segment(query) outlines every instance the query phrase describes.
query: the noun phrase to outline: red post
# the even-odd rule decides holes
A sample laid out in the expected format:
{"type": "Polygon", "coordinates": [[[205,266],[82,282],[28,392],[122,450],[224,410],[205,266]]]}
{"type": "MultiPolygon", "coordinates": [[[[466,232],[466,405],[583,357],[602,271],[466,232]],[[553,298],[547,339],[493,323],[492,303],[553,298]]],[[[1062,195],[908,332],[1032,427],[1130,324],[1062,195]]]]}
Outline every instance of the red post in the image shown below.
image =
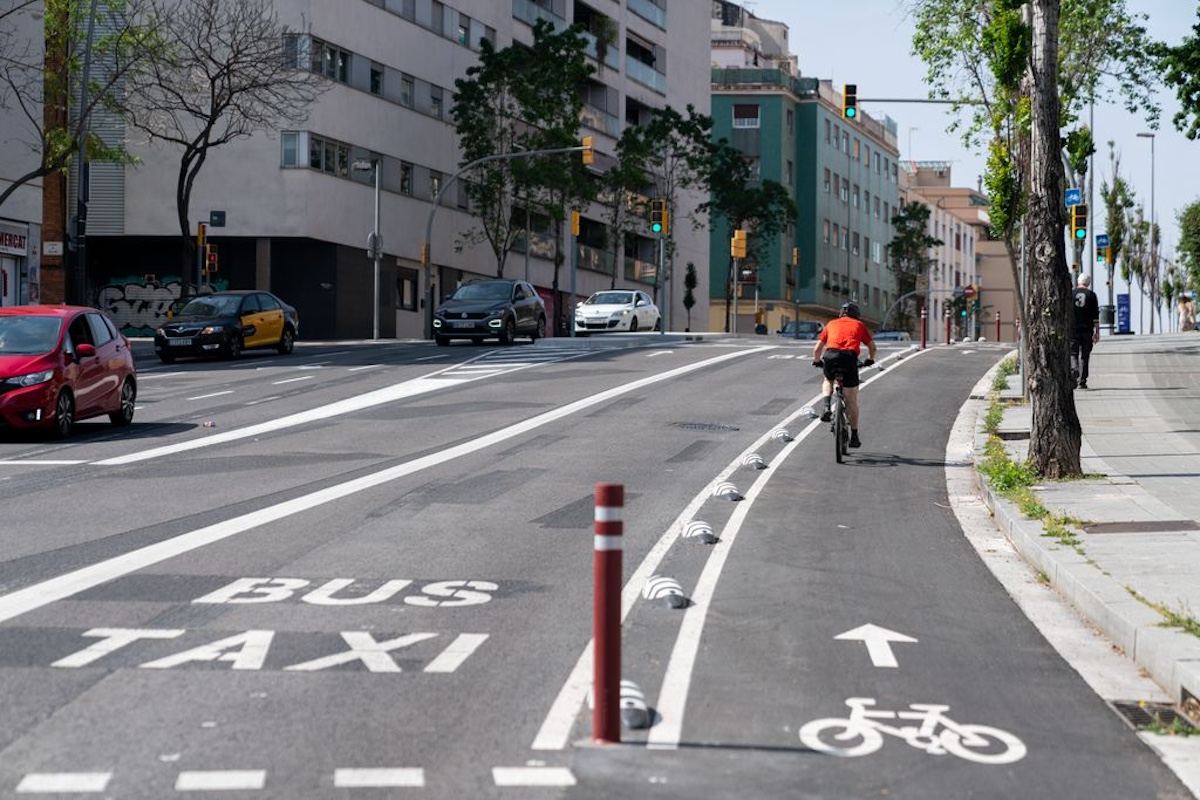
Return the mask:
{"type": "Polygon", "coordinates": [[[1001,315],[998,310],[996,313],[996,340],[997,342],[1001,341],[1001,315]]]}
{"type": "Polygon", "coordinates": [[[921,348],[923,351],[926,347],[927,333],[927,325],[928,309],[923,307],[921,310],[921,348]]]}
{"type": "Polygon", "coordinates": [[[947,307],[945,314],[945,341],[946,345],[950,345],[951,341],[951,310],[947,307]]]}
{"type": "Polygon", "coordinates": [[[594,650],[593,671],[593,740],[604,743],[620,743],[621,592],[623,535],[623,483],[597,483],[595,487],[594,545],[594,598],[593,621],[594,650]]]}

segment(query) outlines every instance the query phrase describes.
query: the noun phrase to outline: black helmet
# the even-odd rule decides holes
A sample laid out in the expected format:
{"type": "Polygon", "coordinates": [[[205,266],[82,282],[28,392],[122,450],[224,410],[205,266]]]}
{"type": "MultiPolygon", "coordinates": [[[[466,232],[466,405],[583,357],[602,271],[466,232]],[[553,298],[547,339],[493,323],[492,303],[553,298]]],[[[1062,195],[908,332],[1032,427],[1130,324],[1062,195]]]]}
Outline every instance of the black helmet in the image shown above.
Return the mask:
{"type": "Polygon", "coordinates": [[[852,302],[846,302],[841,307],[841,316],[848,316],[854,319],[860,319],[860,311],[858,305],[852,302]]]}

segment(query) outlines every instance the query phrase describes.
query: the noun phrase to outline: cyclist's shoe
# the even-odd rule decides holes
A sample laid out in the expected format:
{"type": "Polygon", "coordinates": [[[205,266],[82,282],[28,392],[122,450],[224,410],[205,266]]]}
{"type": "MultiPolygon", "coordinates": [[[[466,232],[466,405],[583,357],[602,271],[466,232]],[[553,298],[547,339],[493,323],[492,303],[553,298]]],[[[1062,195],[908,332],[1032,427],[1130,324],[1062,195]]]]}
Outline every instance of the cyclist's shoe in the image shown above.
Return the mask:
{"type": "Polygon", "coordinates": [[[830,400],[826,397],[820,417],[820,421],[825,422],[831,421],[832,417],[830,405],[830,400]]]}
{"type": "Polygon", "coordinates": [[[851,448],[857,448],[861,447],[861,442],[858,435],[857,431],[852,431],[848,445],[851,448]]]}

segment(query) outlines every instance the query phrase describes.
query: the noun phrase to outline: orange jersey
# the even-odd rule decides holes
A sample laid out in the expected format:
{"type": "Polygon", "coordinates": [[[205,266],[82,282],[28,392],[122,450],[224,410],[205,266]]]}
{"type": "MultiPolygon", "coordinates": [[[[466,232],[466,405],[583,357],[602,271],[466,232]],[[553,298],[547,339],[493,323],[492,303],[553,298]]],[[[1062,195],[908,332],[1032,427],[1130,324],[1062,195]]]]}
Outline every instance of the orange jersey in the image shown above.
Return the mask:
{"type": "Polygon", "coordinates": [[[839,317],[826,324],[818,336],[819,340],[825,343],[828,348],[859,353],[862,344],[870,344],[872,339],[868,329],[861,321],[848,317],[839,317]]]}

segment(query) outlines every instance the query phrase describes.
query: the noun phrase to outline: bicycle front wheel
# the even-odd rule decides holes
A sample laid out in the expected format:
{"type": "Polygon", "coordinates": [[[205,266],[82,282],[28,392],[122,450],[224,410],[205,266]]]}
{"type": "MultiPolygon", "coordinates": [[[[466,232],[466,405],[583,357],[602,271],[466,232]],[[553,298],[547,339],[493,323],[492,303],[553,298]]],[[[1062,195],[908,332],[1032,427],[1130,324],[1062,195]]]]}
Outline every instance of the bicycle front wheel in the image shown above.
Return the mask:
{"type": "Polygon", "coordinates": [[[950,753],[962,759],[982,764],[1010,764],[1020,760],[1026,755],[1027,749],[1022,740],[1009,732],[989,726],[973,724],[957,725],[957,730],[946,728],[940,735],[941,745],[950,753]]]}
{"type": "Polygon", "coordinates": [[[883,738],[880,732],[868,725],[861,725],[848,719],[835,718],[816,719],[800,727],[799,738],[803,744],[814,751],[844,757],[859,757],[873,753],[882,747],[883,738]]]}

